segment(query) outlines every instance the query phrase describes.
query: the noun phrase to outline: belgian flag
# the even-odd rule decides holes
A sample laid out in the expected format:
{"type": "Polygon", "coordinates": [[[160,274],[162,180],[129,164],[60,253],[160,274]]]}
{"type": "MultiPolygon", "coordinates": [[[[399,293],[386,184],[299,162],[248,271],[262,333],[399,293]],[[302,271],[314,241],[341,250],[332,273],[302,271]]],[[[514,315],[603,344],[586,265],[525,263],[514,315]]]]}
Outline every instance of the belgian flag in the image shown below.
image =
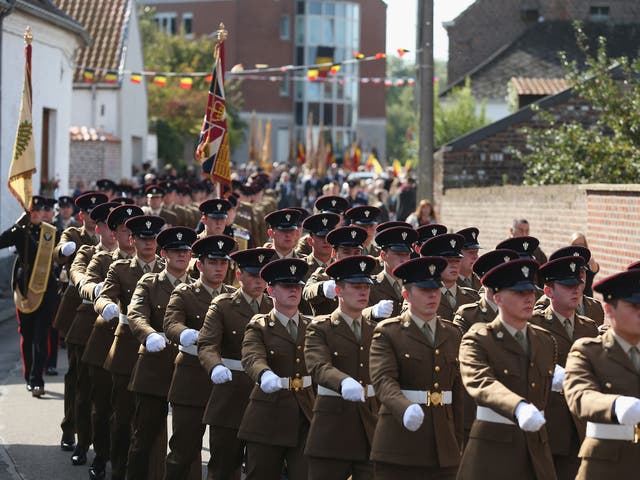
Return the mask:
{"type": "Polygon", "coordinates": [[[317,49],[316,57],[315,61],[316,65],[329,64],[327,65],[317,67],[318,73],[318,78],[326,78],[330,71],[334,62],[334,47],[320,46],[317,49]]]}

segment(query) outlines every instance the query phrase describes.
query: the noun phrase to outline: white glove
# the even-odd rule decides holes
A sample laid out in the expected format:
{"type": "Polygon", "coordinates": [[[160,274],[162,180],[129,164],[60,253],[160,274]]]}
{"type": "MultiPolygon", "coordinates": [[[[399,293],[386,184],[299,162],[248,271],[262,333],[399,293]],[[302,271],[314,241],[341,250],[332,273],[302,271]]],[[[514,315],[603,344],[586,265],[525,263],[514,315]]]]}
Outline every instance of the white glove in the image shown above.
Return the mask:
{"type": "Polygon", "coordinates": [[[332,299],[336,298],[335,287],[335,281],[333,280],[327,280],[329,281],[324,281],[322,287],[325,298],[332,299]]]}
{"type": "Polygon", "coordinates": [[[557,392],[563,392],[563,382],[565,374],[565,369],[556,363],[553,375],[552,386],[552,391],[557,392]]]}
{"type": "Polygon", "coordinates": [[[270,370],[266,370],[262,375],[260,381],[260,388],[266,393],[274,393],[282,388],[280,378],[276,375],[270,370]]]}
{"type": "Polygon", "coordinates": [[[232,372],[228,368],[221,364],[214,367],[211,373],[211,379],[214,384],[221,384],[232,381],[232,372]]]}
{"type": "Polygon", "coordinates": [[[355,402],[365,402],[364,390],[361,384],[351,377],[348,377],[341,381],[341,388],[342,396],[345,400],[355,402]]]}
{"type": "Polygon", "coordinates": [[[108,303],[104,308],[102,312],[102,316],[105,320],[109,321],[118,316],[120,312],[118,306],[114,303],[108,303]]]}
{"type": "Polygon", "coordinates": [[[148,351],[153,353],[158,352],[162,350],[166,347],[166,341],[164,337],[155,332],[148,335],[145,341],[145,346],[148,351]]]}
{"type": "Polygon", "coordinates": [[[640,399],[634,397],[624,396],[619,396],[614,403],[614,410],[619,423],[623,425],[634,425],[640,422],[640,399]]]}
{"type": "Polygon", "coordinates": [[[96,298],[100,295],[103,285],[104,282],[100,282],[94,286],[94,298],[96,298]]]}
{"type": "Polygon", "coordinates": [[[381,319],[389,317],[392,313],[394,304],[392,300],[388,300],[384,299],[386,300],[381,300],[373,306],[372,310],[372,314],[376,319],[381,319]]]}
{"type": "Polygon", "coordinates": [[[420,405],[416,404],[411,404],[405,411],[403,415],[403,423],[405,427],[410,431],[414,432],[418,430],[422,424],[424,419],[424,413],[420,405]]]}
{"type": "Polygon", "coordinates": [[[72,241],[68,241],[70,242],[65,242],[61,247],[61,252],[63,256],[69,256],[73,254],[75,252],[76,248],[76,243],[72,241]]]}
{"type": "Polygon", "coordinates": [[[532,432],[538,431],[546,422],[543,414],[532,404],[524,402],[520,402],[516,408],[515,413],[519,425],[522,430],[532,432]]]}
{"type": "Polygon", "coordinates": [[[185,347],[193,345],[197,342],[199,335],[199,331],[194,329],[185,329],[180,335],[180,344],[185,347]]]}

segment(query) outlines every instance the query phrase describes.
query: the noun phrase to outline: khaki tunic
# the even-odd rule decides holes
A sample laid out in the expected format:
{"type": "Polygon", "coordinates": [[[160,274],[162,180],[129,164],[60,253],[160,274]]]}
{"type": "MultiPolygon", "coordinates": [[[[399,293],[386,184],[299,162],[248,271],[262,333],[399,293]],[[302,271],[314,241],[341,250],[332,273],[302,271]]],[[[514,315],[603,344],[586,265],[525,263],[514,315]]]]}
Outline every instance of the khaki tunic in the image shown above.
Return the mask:
{"type": "MultiPolygon", "coordinates": [[[[605,316],[602,304],[594,298],[583,295],[584,316],[595,322],[598,326],[603,325],[605,316]]],[[[543,309],[550,305],[550,299],[546,295],[542,295],[536,302],[536,309],[543,309]]]]}
{"type": "Polygon", "coordinates": [[[302,299],[308,303],[312,311],[314,316],[323,315],[329,315],[338,308],[338,300],[336,296],[334,299],[329,299],[324,296],[323,287],[323,282],[333,279],[325,273],[325,268],[319,267],[309,278],[303,289],[302,299]]]}
{"type": "MultiPolygon", "coordinates": [[[[327,316],[318,317],[308,326],[304,352],[306,364],[314,383],[330,389],[339,394],[341,390],[341,382],[348,377],[360,382],[366,390],[371,383],[369,376],[369,352],[375,324],[361,319],[361,341],[357,340],[352,330],[337,311],[327,316]]],[[[378,404],[375,397],[365,397],[365,403],[346,401],[340,396],[317,395],[313,409],[314,413],[307,440],[305,455],[362,462],[368,461],[377,418],[378,404]]]]}
{"type": "MultiPolygon", "coordinates": [[[[312,387],[298,389],[285,389],[269,394],[262,391],[259,385],[255,385],[250,395],[250,399],[239,428],[238,438],[247,441],[277,446],[295,448],[299,443],[299,434],[302,421],[311,421],[315,395],[312,387]]],[[[255,315],[247,326],[242,345],[242,364],[247,374],[257,384],[263,371],[269,369],[279,377],[298,378],[308,375],[303,352],[306,328],[311,319],[302,315],[299,318],[297,340],[293,339],[287,330],[276,317],[273,309],[269,314],[255,315]]]]}
{"type": "Polygon", "coordinates": [[[483,287],[479,278],[476,274],[472,273],[470,281],[468,282],[463,281],[459,276],[457,280],[457,284],[460,288],[461,287],[471,288],[473,290],[478,291],[483,287]]]}
{"type": "Polygon", "coordinates": [[[305,233],[299,240],[295,248],[295,252],[299,257],[303,257],[310,256],[312,252],[313,248],[309,242],[310,235],[305,233]]]}
{"type": "MultiPolygon", "coordinates": [[[[100,315],[106,304],[113,303],[118,304],[121,315],[126,313],[138,281],[144,275],[135,257],[130,259],[115,261],[110,267],[100,295],[95,301],[95,309],[100,315]]],[[[139,342],[133,335],[129,325],[120,322],[115,329],[115,337],[104,363],[104,368],[114,374],[130,376],[137,359],[139,342]]],[[[164,269],[164,262],[160,257],[156,256],[153,272],[158,273],[164,269]]],[[[109,323],[114,324],[119,320],[113,319],[109,323]]]]}
{"type": "MultiPolygon", "coordinates": [[[[223,363],[222,358],[241,360],[242,356],[242,343],[245,330],[254,313],[242,294],[241,289],[237,291],[220,295],[210,304],[198,341],[198,357],[210,384],[209,376],[214,367],[223,363]]],[[[203,419],[204,422],[212,426],[238,429],[255,383],[245,372],[232,370],[232,382],[212,386],[203,419]]],[[[272,299],[264,293],[260,301],[259,314],[266,314],[272,310],[273,304],[272,299]]]]}
{"type": "Polygon", "coordinates": [[[404,298],[396,292],[383,271],[382,271],[373,278],[374,283],[371,287],[369,302],[369,305],[374,305],[383,300],[393,300],[393,310],[389,318],[399,316],[403,310],[404,298]]]}
{"type": "MultiPolygon", "coordinates": [[[[572,451],[572,444],[573,432],[576,432],[580,442],[584,439],[586,424],[573,418],[569,410],[563,393],[552,391],[548,407],[545,411],[545,415],[552,454],[557,455],[570,455],[572,451]]],[[[574,341],[586,337],[594,337],[598,335],[597,324],[588,318],[576,315],[574,321],[573,338],[570,338],[561,321],[549,305],[546,309],[535,311],[530,323],[543,327],[552,334],[557,344],[557,364],[563,367],[566,365],[567,357],[574,341]]]]}
{"type": "Polygon", "coordinates": [[[431,344],[412,319],[408,311],[401,315],[378,323],[372,340],[370,358],[370,372],[376,395],[381,404],[373,441],[371,457],[373,461],[416,467],[454,467],[459,464],[463,433],[463,390],[457,358],[461,335],[459,330],[452,323],[438,318],[435,334],[435,345],[431,344]],[[452,404],[440,406],[421,405],[424,412],[424,420],[417,432],[411,432],[403,426],[403,416],[406,409],[414,403],[405,396],[401,390],[435,391],[452,391],[452,404]]]}
{"type": "Polygon", "coordinates": [[[475,420],[470,435],[461,463],[458,475],[458,479],[502,479],[523,478],[556,479],[555,472],[545,425],[538,432],[525,432],[518,427],[514,411],[521,401],[531,403],[541,411],[548,407],[555,364],[557,347],[552,335],[542,328],[532,325],[527,328],[527,336],[530,347],[529,357],[502,324],[500,314],[496,319],[487,324],[476,323],[463,337],[459,354],[461,374],[466,389],[477,404],[489,408],[500,415],[513,421],[514,425],[475,420]]]}
{"type": "Polygon", "coordinates": [[[458,286],[456,290],[456,309],[451,307],[445,295],[443,294],[437,311],[437,315],[444,319],[451,321],[455,318],[455,313],[457,308],[460,306],[478,301],[480,298],[478,292],[472,289],[458,286]]]}
{"type": "MultiPolygon", "coordinates": [[[[565,397],[572,413],[583,421],[610,424],[618,424],[614,411],[614,402],[619,395],[640,398],[640,374],[635,369],[628,355],[620,346],[610,329],[596,338],[583,338],[575,342],[568,356],[564,384],[565,397]]],[[[640,446],[630,441],[597,439],[587,437],[582,444],[579,455],[582,460],[577,480],[596,479],[626,479],[637,478],[640,470],[640,446]]]]}

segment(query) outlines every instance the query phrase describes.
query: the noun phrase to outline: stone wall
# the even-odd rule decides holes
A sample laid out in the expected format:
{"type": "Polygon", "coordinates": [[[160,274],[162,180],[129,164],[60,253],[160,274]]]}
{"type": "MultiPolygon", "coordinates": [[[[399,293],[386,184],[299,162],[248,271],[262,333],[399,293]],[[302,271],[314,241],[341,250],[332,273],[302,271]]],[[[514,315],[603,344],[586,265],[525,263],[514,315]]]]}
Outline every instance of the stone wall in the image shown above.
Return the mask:
{"type": "Polygon", "coordinates": [[[70,153],[69,184],[71,189],[73,189],[77,181],[81,180],[85,182],[87,189],[94,182],[101,178],[109,178],[117,182],[120,181],[120,165],[121,143],[113,141],[71,141],[70,153]]]}

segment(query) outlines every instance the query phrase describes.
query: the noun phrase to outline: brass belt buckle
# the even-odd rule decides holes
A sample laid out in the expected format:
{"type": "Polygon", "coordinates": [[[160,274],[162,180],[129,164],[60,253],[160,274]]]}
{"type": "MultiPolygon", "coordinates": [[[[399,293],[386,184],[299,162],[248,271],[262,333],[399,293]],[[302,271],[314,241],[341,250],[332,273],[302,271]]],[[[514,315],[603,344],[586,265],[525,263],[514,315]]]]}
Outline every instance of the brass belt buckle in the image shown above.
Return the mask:
{"type": "Polygon", "coordinates": [[[427,394],[427,406],[442,406],[444,405],[443,400],[443,396],[442,392],[436,392],[428,391],[427,394]]]}
{"type": "Polygon", "coordinates": [[[290,378],[289,387],[289,388],[294,390],[297,391],[303,388],[303,379],[301,378],[290,378]]]}
{"type": "Polygon", "coordinates": [[[640,425],[636,424],[635,426],[634,424],[634,434],[633,443],[636,444],[640,443],[640,425]]]}

